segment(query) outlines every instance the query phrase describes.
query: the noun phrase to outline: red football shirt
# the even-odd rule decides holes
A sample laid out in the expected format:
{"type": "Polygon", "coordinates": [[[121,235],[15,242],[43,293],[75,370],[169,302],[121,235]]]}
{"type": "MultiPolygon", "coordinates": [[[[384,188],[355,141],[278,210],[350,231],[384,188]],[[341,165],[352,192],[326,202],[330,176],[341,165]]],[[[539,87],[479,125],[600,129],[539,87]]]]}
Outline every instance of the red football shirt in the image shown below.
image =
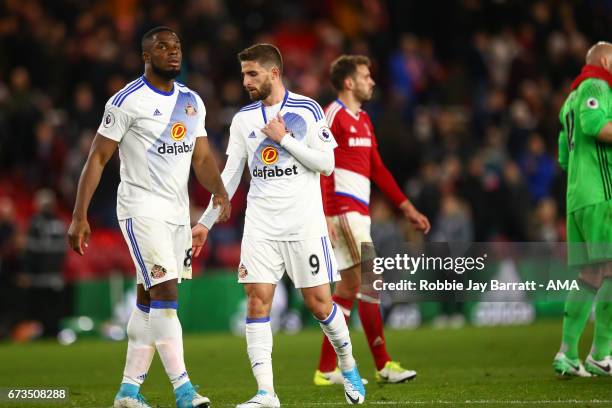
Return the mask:
{"type": "Polygon", "coordinates": [[[389,199],[397,206],[407,199],[380,157],[374,132],[373,126],[367,113],[361,109],[357,115],[349,111],[340,100],[336,100],[326,107],[325,111],[328,124],[334,136],[338,146],[334,151],[335,157],[335,171],[328,177],[322,177],[322,190],[325,214],[329,216],[354,211],[369,216],[370,185],[372,180],[389,199]]]}

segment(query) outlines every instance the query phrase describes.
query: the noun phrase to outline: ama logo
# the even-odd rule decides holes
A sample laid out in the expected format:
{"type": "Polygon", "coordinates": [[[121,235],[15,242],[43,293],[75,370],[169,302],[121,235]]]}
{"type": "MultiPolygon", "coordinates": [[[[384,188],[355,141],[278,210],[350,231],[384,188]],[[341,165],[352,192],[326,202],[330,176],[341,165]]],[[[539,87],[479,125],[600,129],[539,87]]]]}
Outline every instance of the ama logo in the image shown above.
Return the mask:
{"type": "MultiPolygon", "coordinates": [[[[195,141],[190,144],[184,142],[180,143],[169,144],[163,143],[157,150],[159,154],[166,154],[177,155],[183,153],[187,153],[193,151],[195,141]]],[[[170,135],[172,140],[176,142],[180,142],[184,139],[187,134],[187,129],[184,123],[180,122],[175,122],[170,129],[170,135]]]]}

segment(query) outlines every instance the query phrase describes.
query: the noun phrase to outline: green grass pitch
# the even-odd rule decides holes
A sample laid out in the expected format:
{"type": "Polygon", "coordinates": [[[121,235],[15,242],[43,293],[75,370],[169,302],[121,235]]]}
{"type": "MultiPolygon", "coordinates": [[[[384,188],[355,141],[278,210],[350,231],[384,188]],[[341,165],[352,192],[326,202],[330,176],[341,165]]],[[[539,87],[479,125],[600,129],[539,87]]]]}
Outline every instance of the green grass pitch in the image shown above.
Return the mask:
{"type": "MultiPolygon", "coordinates": [[[[572,379],[557,379],[551,368],[552,359],[559,345],[560,321],[544,321],[525,327],[469,328],[457,330],[437,330],[426,328],[408,331],[387,331],[387,340],[392,357],[418,372],[418,376],[412,383],[380,386],[373,382],[373,365],[363,333],[353,331],[354,350],[362,375],[372,381],[367,386],[367,406],[442,406],[446,407],[463,406],[515,406],[612,406],[612,378],[572,379]]],[[[0,344],[0,387],[69,387],[71,395],[68,403],[0,403],[0,406],[17,407],[35,406],[109,407],[120,382],[126,347],[126,342],[116,343],[98,340],[82,340],[70,346],[59,346],[53,340],[22,345],[0,344]]],[[[185,339],[186,363],[193,383],[201,385],[200,392],[211,399],[213,407],[230,407],[249,398],[256,392],[247,357],[244,339],[223,334],[189,335],[185,339]]],[[[273,358],[276,389],[284,407],[329,407],[346,405],[341,387],[316,387],[311,383],[318,357],[321,335],[318,331],[310,330],[293,336],[283,334],[275,336],[273,358]]],[[[174,407],[171,388],[157,356],[141,391],[153,406],[174,407]]],[[[590,328],[583,338],[582,356],[586,353],[591,337],[590,328]]]]}

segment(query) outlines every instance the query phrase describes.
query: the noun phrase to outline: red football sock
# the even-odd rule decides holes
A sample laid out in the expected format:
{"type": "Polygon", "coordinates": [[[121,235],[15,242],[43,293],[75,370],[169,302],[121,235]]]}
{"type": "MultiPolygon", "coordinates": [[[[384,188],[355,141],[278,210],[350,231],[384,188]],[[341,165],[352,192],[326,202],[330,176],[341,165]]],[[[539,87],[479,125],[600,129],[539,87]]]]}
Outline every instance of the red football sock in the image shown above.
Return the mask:
{"type": "MultiPolygon", "coordinates": [[[[319,364],[318,369],[322,372],[329,372],[334,371],[337,365],[337,357],[334,349],[327,337],[328,336],[323,335],[323,340],[319,364]]],[[[333,302],[337,304],[343,312],[345,318],[348,324],[350,316],[350,311],[354,302],[334,295],[332,297],[333,302]],[[344,310],[349,310],[349,315],[345,314],[344,310]]]]}
{"type": "Polygon", "coordinates": [[[362,326],[365,332],[372,355],[374,359],[377,370],[381,370],[385,365],[391,359],[387,352],[383,329],[383,323],[381,314],[379,304],[366,302],[359,299],[358,304],[358,310],[362,326]]]}

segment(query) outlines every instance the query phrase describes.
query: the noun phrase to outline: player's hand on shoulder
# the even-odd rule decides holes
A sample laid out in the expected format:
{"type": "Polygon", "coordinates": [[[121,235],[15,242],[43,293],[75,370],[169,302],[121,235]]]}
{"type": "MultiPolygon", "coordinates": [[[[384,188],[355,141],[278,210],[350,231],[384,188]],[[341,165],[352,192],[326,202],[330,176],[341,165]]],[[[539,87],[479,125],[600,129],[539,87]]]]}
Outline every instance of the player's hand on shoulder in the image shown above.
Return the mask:
{"type": "Polygon", "coordinates": [[[198,222],[192,229],[192,253],[194,258],[199,256],[200,252],[206,241],[209,231],[209,229],[203,225],[198,222]]]}
{"type": "Polygon", "coordinates": [[[91,230],[88,222],[86,219],[76,220],[78,219],[73,219],[69,227],[67,235],[70,247],[76,252],[81,255],[84,255],[84,248],[88,247],[88,242],[91,234],[91,230]]]}
{"type": "Polygon", "coordinates": [[[224,222],[228,220],[231,212],[231,203],[226,193],[225,195],[214,195],[212,199],[213,204],[213,208],[220,208],[220,212],[216,222],[224,222]]]}
{"type": "Polygon", "coordinates": [[[400,208],[405,216],[412,224],[415,229],[419,231],[423,231],[426,235],[431,228],[430,222],[426,216],[421,213],[407,200],[400,204],[400,208]]]}
{"type": "Polygon", "coordinates": [[[284,120],[280,114],[273,118],[262,128],[262,132],[269,138],[275,142],[279,143],[288,131],[287,131],[284,120]]]}

